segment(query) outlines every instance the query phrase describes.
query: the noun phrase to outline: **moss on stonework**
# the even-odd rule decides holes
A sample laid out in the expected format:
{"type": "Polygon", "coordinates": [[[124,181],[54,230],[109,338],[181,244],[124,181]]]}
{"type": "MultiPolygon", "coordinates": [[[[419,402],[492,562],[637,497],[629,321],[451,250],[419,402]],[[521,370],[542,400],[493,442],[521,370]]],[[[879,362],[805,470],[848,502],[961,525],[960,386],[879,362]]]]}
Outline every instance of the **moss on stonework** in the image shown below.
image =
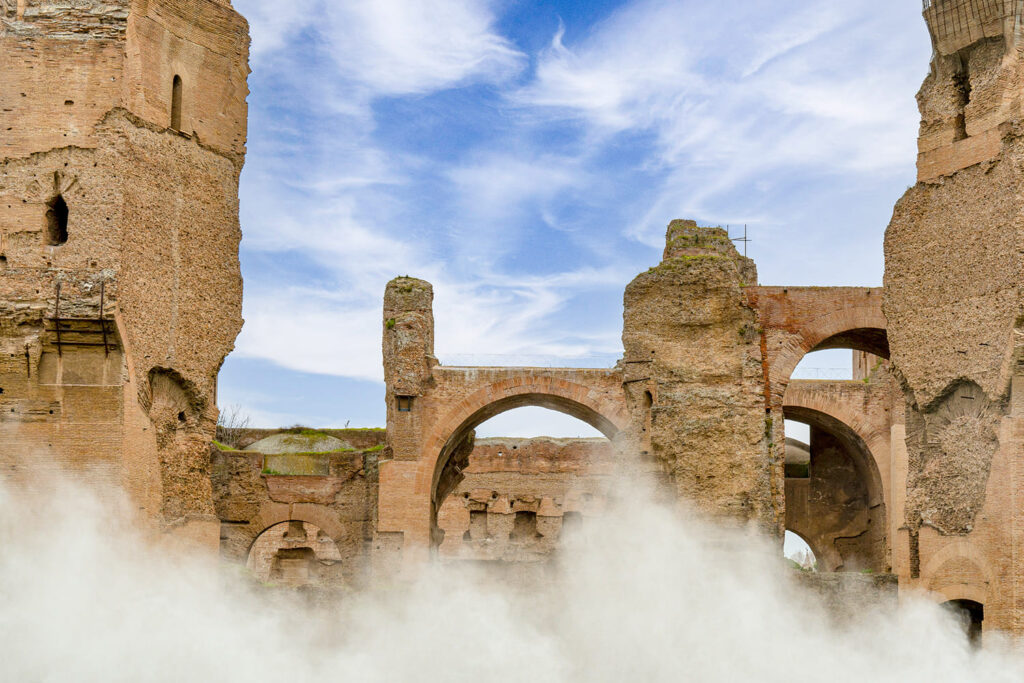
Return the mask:
{"type": "Polygon", "coordinates": [[[709,234],[687,234],[672,236],[667,243],[670,248],[685,246],[691,246],[698,247],[712,245],[730,245],[731,241],[727,234],[719,234],[711,233],[709,234]]]}
{"type": "Polygon", "coordinates": [[[676,255],[663,260],[661,264],[652,269],[652,271],[665,270],[670,270],[684,266],[689,263],[710,261],[717,261],[728,260],[728,256],[718,253],[713,253],[690,254],[676,255]]]}
{"type": "Polygon", "coordinates": [[[295,426],[282,431],[286,434],[295,435],[306,438],[327,438],[330,436],[322,431],[316,429],[300,426],[295,426]]]}
{"type": "Polygon", "coordinates": [[[216,440],[212,440],[212,444],[217,448],[222,451],[236,451],[237,449],[222,443],[216,440]]]}
{"type": "Polygon", "coordinates": [[[386,330],[387,329],[391,329],[395,327],[396,323],[396,322],[395,318],[388,318],[385,323],[386,330]]]}
{"type": "Polygon", "coordinates": [[[377,445],[370,448],[364,450],[363,453],[368,453],[379,452],[385,448],[385,444],[382,443],[377,445]]]}
{"type": "Polygon", "coordinates": [[[389,282],[389,286],[394,285],[394,287],[399,293],[408,294],[417,291],[427,291],[429,284],[421,280],[407,276],[396,277],[389,282]]]}
{"type": "Polygon", "coordinates": [[[300,457],[305,456],[317,456],[328,455],[338,453],[356,452],[358,450],[354,448],[346,448],[323,451],[309,451],[290,453],[280,455],[296,456],[300,457]]]}

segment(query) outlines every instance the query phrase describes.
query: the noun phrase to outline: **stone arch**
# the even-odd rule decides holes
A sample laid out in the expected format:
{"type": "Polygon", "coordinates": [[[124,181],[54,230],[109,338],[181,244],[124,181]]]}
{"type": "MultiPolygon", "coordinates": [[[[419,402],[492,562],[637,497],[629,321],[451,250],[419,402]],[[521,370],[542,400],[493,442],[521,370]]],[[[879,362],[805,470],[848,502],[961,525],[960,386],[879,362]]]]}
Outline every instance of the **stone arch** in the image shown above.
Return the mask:
{"type": "Polygon", "coordinates": [[[991,583],[993,576],[984,555],[976,546],[966,539],[957,539],[949,542],[929,557],[922,567],[921,574],[928,591],[940,602],[961,599],[971,600],[984,605],[988,602],[988,587],[991,583]]]}
{"type": "MultiPolygon", "coordinates": [[[[838,469],[825,470],[840,473],[839,478],[820,480],[815,473],[814,460],[811,467],[812,479],[803,481],[804,487],[798,500],[786,500],[786,528],[801,536],[814,551],[824,571],[855,568],[887,571],[889,563],[889,540],[887,530],[887,511],[884,483],[877,460],[869,445],[854,427],[825,410],[790,403],[784,406],[784,417],[807,424],[830,435],[851,458],[856,479],[852,480],[838,469]],[[866,563],[870,566],[851,566],[850,559],[866,563]],[[823,514],[824,510],[839,510],[835,517],[823,514]],[[834,494],[834,502],[829,502],[828,492],[834,494]],[[857,491],[863,485],[864,497],[857,491]]],[[[787,494],[792,490],[787,482],[787,494]]],[[[797,496],[795,485],[792,491],[797,496]]]]}
{"type": "Polygon", "coordinates": [[[795,336],[789,339],[772,362],[771,373],[773,382],[785,386],[796,367],[806,354],[819,350],[847,348],[866,352],[888,359],[890,354],[887,336],[887,323],[879,305],[846,308],[810,320],[793,330],[795,336]]]}
{"type": "Polygon", "coordinates": [[[436,545],[440,540],[436,523],[437,513],[445,498],[461,479],[461,470],[466,466],[472,447],[473,430],[481,423],[501,413],[520,407],[543,407],[574,417],[592,426],[612,441],[627,424],[629,417],[623,404],[609,400],[606,395],[584,385],[565,379],[547,376],[535,377],[522,381],[506,379],[481,388],[460,402],[434,426],[425,442],[420,473],[420,484],[417,488],[429,496],[430,506],[431,546],[436,545]]]}
{"type": "Polygon", "coordinates": [[[992,573],[985,558],[977,547],[965,539],[956,539],[945,545],[928,559],[922,571],[926,595],[935,602],[959,613],[969,643],[976,646],[981,644],[983,631],[987,630],[985,623],[991,619],[989,611],[992,573]]]}
{"type": "Polygon", "coordinates": [[[784,407],[784,419],[798,421],[829,432],[840,438],[854,456],[858,472],[867,484],[870,496],[869,503],[884,505],[885,497],[882,477],[878,462],[862,431],[857,423],[856,416],[849,420],[842,419],[822,407],[786,403],[784,407]]]}
{"type": "Polygon", "coordinates": [[[338,571],[343,562],[338,540],[318,525],[305,519],[290,518],[267,526],[254,536],[246,549],[242,560],[260,581],[281,581],[295,585],[317,584],[322,585],[336,585],[343,582],[338,571]]]}
{"type": "Polygon", "coordinates": [[[787,524],[785,530],[799,537],[810,549],[813,554],[817,564],[823,566],[833,566],[839,558],[831,558],[827,557],[829,549],[820,547],[812,536],[798,528],[787,524]]]}
{"type": "Polygon", "coordinates": [[[301,506],[302,510],[295,510],[294,506],[284,505],[263,506],[257,516],[250,521],[246,529],[246,536],[248,541],[245,548],[245,557],[247,557],[257,539],[265,532],[272,527],[289,521],[302,521],[316,526],[323,530],[340,548],[345,535],[344,528],[335,515],[328,509],[319,506],[306,504],[301,506]]]}
{"type": "Polygon", "coordinates": [[[506,381],[483,387],[464,399],[435,425],[425,443],[425,459],[430,471],[429,490],[433,496],[443,470],[453,453],[479,424],[499,414],[516,408],[533,406],[551,409],[576,418],[592,426],[611,440],[627,425],[629,417],[623,404],[611,402],[585,385],[554,377],[533,377],[528,383],[516,384],[506,381]]]}

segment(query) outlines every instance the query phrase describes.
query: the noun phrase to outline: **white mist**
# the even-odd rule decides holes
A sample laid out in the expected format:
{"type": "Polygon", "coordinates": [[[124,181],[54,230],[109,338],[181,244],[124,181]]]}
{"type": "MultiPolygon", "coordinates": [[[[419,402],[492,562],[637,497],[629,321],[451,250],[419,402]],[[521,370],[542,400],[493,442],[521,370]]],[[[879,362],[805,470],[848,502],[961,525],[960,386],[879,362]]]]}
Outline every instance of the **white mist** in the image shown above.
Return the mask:
{"type": "Polygon", "coordinates": [[[170,557],[148,547],[125,521],[124,508],[99,502],[83,490],[62,483],[42,507],[0,490],[0,679],[12,681],[296,681],[333,679],[349,681],[530,681],[780,681],[900,681],[1020,681],[1024,668],[1001,641],[986,634],[986,649],[972,652],[959,626],[937,606],[912,599],[895,614],[870,612],[853,622],[836,625],[805,591],[797,590],[777,548],[766,542],[682,520],[677,512],[642,503],[642,494],[628,495],[602,519],[588,520],[585,533],[562,553],[553,581],[532,591],[471,571],[433,565],[413,585],[384,587],[313,607],[295,593],[253,593],[242,576],[191,558],[170,557]]]}

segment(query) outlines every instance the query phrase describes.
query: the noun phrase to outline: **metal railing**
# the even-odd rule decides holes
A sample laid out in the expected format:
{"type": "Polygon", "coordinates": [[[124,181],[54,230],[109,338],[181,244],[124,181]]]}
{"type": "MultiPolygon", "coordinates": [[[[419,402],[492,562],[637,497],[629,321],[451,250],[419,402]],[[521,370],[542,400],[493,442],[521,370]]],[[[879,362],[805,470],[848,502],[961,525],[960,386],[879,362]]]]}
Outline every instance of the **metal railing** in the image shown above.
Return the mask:
{"type": "Polygon", "coordinates": [[[565,356],[526,354],[505,354],[437,353],[438,360],[445,366],[466,367],[533,367],[556,368],[592,368],[603,369],[612,368],[622,356],[621,352],[615,354],[595,354],[583,356],[565,356]]]}

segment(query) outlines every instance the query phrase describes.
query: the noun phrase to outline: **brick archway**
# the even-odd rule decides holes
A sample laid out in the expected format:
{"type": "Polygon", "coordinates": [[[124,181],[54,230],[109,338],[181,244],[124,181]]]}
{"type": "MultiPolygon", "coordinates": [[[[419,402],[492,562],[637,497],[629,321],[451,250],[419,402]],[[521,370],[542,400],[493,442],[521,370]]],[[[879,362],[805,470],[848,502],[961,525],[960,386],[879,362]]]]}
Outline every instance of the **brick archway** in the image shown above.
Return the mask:
{"type": "Polygon", "coordinates": [[[882,503],[888,510],[891,506],[890,477],[891,468],[889,423],[886,418],[887,396],[885,388],[875,388],[860,382],[794,380],[788,385],[783,402],[784,419],[794,420],[841,434],[864,455],[862,473],[870,484],[872,503],[882,503]]]}
{"type": "Polygon", "coordinates": [[[867,485],[871,504],[884,504],[883,482],[876,458],[867,443],[855,429],[829,413],[811,408],[790,405],[785,408],[785,418],[825,430],[839,437],[849,448],[855,459],[859,473],[867,485]]]}
{"type": "Polygon", "coordinates": [[[829,349],[847,349],[863,351],[888,359],[889,351],[885,322],[880,310],[872,308],[859,308],[831,314],[809,322],[807,326],[798,329],[794,339],[789,340],[776,356],[771,365],[772,383],[782,386],[789,382],[794,370],[807,353],[829,349]]]}
{"type": "Polygon", "coordinates": [[[466,464],[469,454],[464,445],[473,430],[482,423],[504,412],[523,407],[542,407],[562,413],[583,421],[598,430],[611,441],[629,421],[623,404],[609,402],[602,391],[562,378],[541,375],[526,383],[501,382],[480,388],[452,409],[436,424],[426,440],[422,460],[426,468],[432,463],[429,494],[430,509],[431,548],[440,544],[437,523],[437,515],[444,500],[461,478],[461,470],[466,464]]]}
{"type": "MultiPolygon", "coordinates": [[[[617,369],[536,368],[522,367],[465,367],[437,366],[432,369],[433,382],[428,391],[418,397],[411,412],[401,414],[408,421],[397,426],[389,439],[397,447],[396,458],[381,463],[378,508],[378,537],[391,538],[403,548],[403,566],[411,567],[423,560],[434,543],[436,511],[440,504],[438,483],[456,448],[465,445],[465,439],[476,426],[495,415],[519,407],[538,406],[564,413],[593,426],[609,438],[613,438],[629,424],[630,417],[626,405],[621,372],[617,369]]],[[[463,450],[459,450],[459,458],[469,455],[463,450]]]]}
{"type": "Polygon", "coordinates": [[[887,323],[882,308],[882,288],[844,287],[827,288],[815,287],[763,287],[751,288],[748,294],[758,308],[765,334],[765,360],[768,364],[771,389],[777,406],[796,366],[807,353],[823,349],[844,348],[865,351],[888,359],[887,323]]]}
{"type": "Polygon", "coordinates": [[[442,470],[453,450],[470,432],[487,420],[509,410],[524,407],[541,407],[563,413],[589,424],[611,440],[627,425],[629,417],[623,402],[610,401],[604,393],[591,387],[561,378],[534,377],[529,383],[517,384],[504,381],[478,389],[448,412],[434,427],[426,440],[423,454],[429,463],[432,459],[430,490],[433,499],[442,470]]]}
{"type": "Polygon", "coordinates": [[[322,506],[314,504],[304,504],[292,505],[273,504],[262,506],[257,516],[250,520],[245,530],[245,534],[248,540],[243,561],[247,558],[258,538],[273,527],[291,521],[302,521],[313,525],[323,530],[340,547],[345,537],[345,530],[338,520],[337,515],[330,510],[322,506]]]}
{"type": "Polygon", "coordinates": [[[802,481],[814,485],[813,489],[797,489],[797,480],[793,482],[795,499],[790,500],[790,481],[787,479],[786,527],[803,538],[814,551],[824,571],[832,571],[855,564],[866,563],[866,568],[876,571],[887,571],[890,564],[891,543],[888,528],[885,481],[880,470],[878,460],[865,438],[857,415],[843,416],[842,404],[812,407],[814,401],[805,401],[806,406],[789,399],[784,408],[785,418],[805,423],[830,435],[852,461],[853,470],[850,474],[858,480],[859,484],[852,482],[845,473],[841,478],[815,478],[812,467],[812,479],[802,481]],[[834,508],[835,502],[822,505],[822,501],[830,501],[834,491],[837,500],[859,500],[851,495],[861,484],[866,495],[864,502],[855,508],[846,507],[834,508]],[[842,549],[837,546],[842,539],[863,537],[865,533],[872,534],[864,539],[869,543],[866,547],[842,549]],[[848,510],[844,515],[833,517],[832,510],[848,510]]]}

